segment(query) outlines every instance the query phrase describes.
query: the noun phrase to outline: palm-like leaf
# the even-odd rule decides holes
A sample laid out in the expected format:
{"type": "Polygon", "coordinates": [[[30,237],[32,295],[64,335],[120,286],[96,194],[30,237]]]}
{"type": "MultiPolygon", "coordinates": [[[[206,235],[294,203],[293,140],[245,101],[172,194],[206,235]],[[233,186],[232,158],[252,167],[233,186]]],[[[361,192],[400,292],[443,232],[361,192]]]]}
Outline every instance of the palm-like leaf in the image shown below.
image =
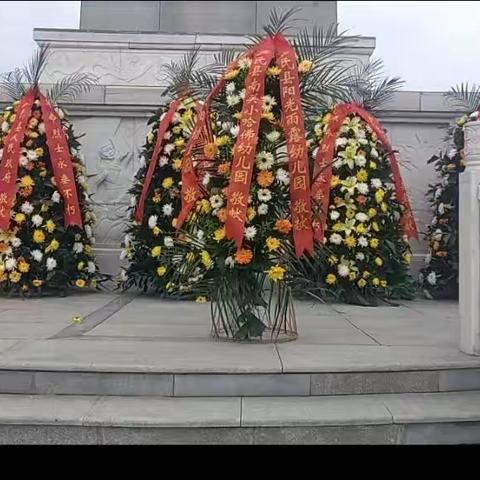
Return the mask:
{"type": "Polygon", "coordinates": [[[20,68],[16,68],[15,70],[5,73],[0,76],[0,86],[5,94],[7,94],[11,99],[15,100],[21,98],[25,94],[26,90],[24,82],[22,70],[20,68]]]}
{"type": "Polygon", "coordinates": [[[469,113],[480,109],[480,85],[472,85],[472,87],[469,87],[468,82],[464,84],[463,82],[456,86],[451,88],[448,92],[445,93],[445,97],[451,101],[455,106],[463,107],[469,110],[469,113]]]}
{"type": "Polygon", "coordinates": [[[376,59],[360,65],[355,65],[352,69],[352,74],[347,77],[344,82],[346,97],[342,100],[359,103],[368,110],[374,110],[384,105],[389,102],[397,91],[404,85],[404,81],[397,77],[384,77],[383,72],[383,63],[381,59],[376,59]]]}
{"type": "Polygon", "coordinates": [[[72,101],[80,94],[88,92],[92,87],[98,83],[97,77],[89,73],[74,73],[65,77],[64,77],[53,85],[47,93],[47,96],[51,102],[55,103],[68,101],[72,101]]]}

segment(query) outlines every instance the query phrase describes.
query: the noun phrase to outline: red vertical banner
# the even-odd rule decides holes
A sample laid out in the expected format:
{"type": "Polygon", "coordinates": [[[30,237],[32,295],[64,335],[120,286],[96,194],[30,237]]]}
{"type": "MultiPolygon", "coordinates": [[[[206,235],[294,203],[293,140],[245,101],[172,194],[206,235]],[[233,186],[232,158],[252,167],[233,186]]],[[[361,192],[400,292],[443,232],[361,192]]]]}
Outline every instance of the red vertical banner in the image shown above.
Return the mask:
{"type": "Polygon", "coordinates": [[[164,117],[160,122],[158,128],[156,142],[149,165],[142,189],[142,191],[138,201],[135,214],[135,218],[138,223],[141,223],[144,215],[144,205],[158,161],[159,156],[164,143],[164,136],[180,103],[182,99],[176,99],[171,103],[169,108],[164,117]]]}
{"type": "Polygon", "coordinates": [[[9,229],[11,212],[16,196],[16,188],[17,174],[20,155],[21,143],[23,142],[26,126],[31,115],[31,111],[35,97],[34,92],[30,89],[21,99],[15,114],[15,119],[8,134],[5,139],[2,158],[0,164],[0,231],[5,231],[9,229]]]}
{"type": "Polygon", "coordinates": [[[82,228],[82,220],[78,197],[69,145],[61,122],[57,114],[50,103],[43,94],[39,94],[43,120],[45,127],[46,140],[57,188],[64,199],[64,210],[65,226],[77,226],[82,228]]]}
{"type": "Polygon", "coordinates": [[[256,49],[245,83],[246,92],[241,115],[239,134],[234,149],[231,177],[228,189],[227,204],[227,215],[225,225],[227,239],[233,239],[238,249],[243,243],[244,227],[248,205],[248,200],[258,138],[258,132],[262,113],[266,71],[275,53],[273,39],[268,37],[256,49]]]}
{"type": "Polygon", "coordinates": [[[293,233],[296,255],[301,256],[305,251],[313,253],[312,214],[310,192],[310,181],[308,163],[308,152],[305,131],[303,110],[301,104],[297,62],[295,52],[282,34],[275,35],[276,62],[281,70],[279,77],[280,85],[280,96],[283,113],[282,117],[289,159],[290,187],[290,196],[293,233]]]}

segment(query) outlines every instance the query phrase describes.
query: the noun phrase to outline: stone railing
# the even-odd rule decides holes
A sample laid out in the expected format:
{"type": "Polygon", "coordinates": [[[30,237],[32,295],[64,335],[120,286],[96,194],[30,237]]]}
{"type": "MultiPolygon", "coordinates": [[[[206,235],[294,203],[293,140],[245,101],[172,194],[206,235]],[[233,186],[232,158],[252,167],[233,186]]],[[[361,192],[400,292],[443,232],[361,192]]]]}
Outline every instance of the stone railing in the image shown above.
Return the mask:
{"type": "Polygon", "coordinates": [[[460,349],[467,354],[480,355],[480,122],[469,122],[464,126],[465,138],[465,170],[460,176],[459,213],[459,282],[460,320],[460,349]]]}

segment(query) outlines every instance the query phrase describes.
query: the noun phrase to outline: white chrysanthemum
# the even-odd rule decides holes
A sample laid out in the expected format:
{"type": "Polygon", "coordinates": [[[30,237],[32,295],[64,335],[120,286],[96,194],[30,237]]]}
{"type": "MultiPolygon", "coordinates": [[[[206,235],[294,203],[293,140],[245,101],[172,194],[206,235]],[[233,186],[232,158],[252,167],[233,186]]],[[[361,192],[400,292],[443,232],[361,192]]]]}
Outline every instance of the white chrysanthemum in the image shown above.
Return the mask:
{"type": "Polygon", "coordinates": [[[257,228],[254,226],[250,226],[246,228],[245,227],[244,235],[246,240],[253,240],[255,237],[257,233],[257,228]]]}
{"type": "Polygon", "coordinates": [[[158,217],[157,215],[151,215],[148,220],[148,225],[150,229],[153,229],[157,225],[158,217]]]}
{"type": "Polygon", "coordinates": [[[28,160],[33,161],[37,159],[38,157],[37,152],[36,154],[35,150],[28,149],[26,152],[26,156],[28,160]]]}
{"type": "Polygon", "coordinates": [[[359,193],[363,194],[367,194],[369,190],[368,184],[362,182],[358,182],[360,183],[357,183],[356,187],[359,192],[359,193]]]}
{"type": "Polygon", "coordinates": [[[123,281],[127,281],[128,277],[128,276],[125,270],[123,268],[121,271],[120,277],[122,282],[123,281]]]}
{"type": "Polygon", "coordinates": [[[179,123],[181,119],[181,116],[179,112],[175,112],[173,115],[172,119],[172,123],[179,123]]]}
{"type": "Polygon", "coordinates": [[[7,271],[11,271],[12,270],[16,267],[17,263],[15,258],[8,258],[5,262],[5,268],[7,271]]]}
{"type": "Polygon", "coordinates": [[[120,260],[123,260],[127,258],[127,251],[126,249],[122,249],[120,253],[120,257],[119,255],[120,260]]]}
{"type": "Polygon", "coordinates": [[[372,177],[371,182],[372,187],[377,188],[377,189],[382,187],[382,181],[378,178],[373,178],[372,177]]]}
{"type": "Polygon", "coordinates": [[[267,189],[260,189],[257,193],[258,199],[262,202],[267,202],[271,200],[272,196],[271,191],[267,189]]]}
{"type": "Polygon", "coordinates": [[[433,271],[429,273],[427,277],[426,277],[429,284],[431,285],[435,285],[437,281],[437,277],[435,272],[433,271]]]}
{"type": "Polygon", "coordinates": [[[339,264],[337,268],[339,276],[342,277],[346,277],[348,276],[350,272],[350,268],[347,265],[343,264],[339,264]]]}
{"type": "Polygon", "coordinates": [[[221,195],[212,195],[214,196],[210,197],[210,203],[212,207],[212,208],[217,209],[222,207],[224,203],[224,201],[221,195]]]}
{"type": "Polygon", "coordinates": [[[236,138],[237,137],[239,133],[240,127],[239,125],[235,125],[237,126],[232,126],[230,129],[230,134],[234,137],[236,138]]]}
{"type": "Polygon", "coordinates": [[[359,222],[366,222],[368,219],[369,218],[368,215],[362,212],[360,212],[356,214],[355,217],[359,222]]]}
{"type": "Polygon", "coordinates": [[[266,95],[264,96],[263,97],[263,111],[268,112],[272,111],[271,110],[277,103],[276,99],[270,95],[266,95]]]}
{"type": "Polygon", "coordinates": [[[11,243],[14,248],[18,248],[22,243],[21,239],[19,237],[15,237],[11,242],[11,243]]]}
{"type": "Polygon", "coordinates": [[[167,235],[164,239],[164,246],[168,248],[172,247],[174,246],[174,242],[172,237],[168,236],[167,235]]]}
{"type": "Polygon", "coordinates": [[[34,209],[33,205],[27,201],[22,204],[21,209],[22,212],[28,215],[32,213],[34,209]]]}
{"type": "Polygon", "coordinates": [[[368,241],[364,236],[360,236],[358,239],[358,242],[359,246],[364,247],[368,247],[368,241]]]}
{"type": "Polygon", "coordinates": [[[358,260],[363,261],[365,258],[365,254],[361,252],[359,252],[357,253],[355,258],[358,260]]]}
{"type": "Polygon", "coordinates": [[[435,199],[437,199],[442,195],[443,191],[444,190],[440,187],[436,189],[435,194],[435,199]]]}
{"type": "Polygon", "coordinates": [[[56,191],[52,194],[51,199],[54,203],[59,203],[60,201],[60,193],[57,191],[56,191]]]}
{"type": "Polygon", "coordinates": [[[43,258],[43,254],[40,250],[36,249],[31,251],[31,254],[34,260],[38,262],[41,262],[43,258]]]}
{"type": "Polygon", "coordinates": [[[274,130],[265,135],[267,139],[267,140],[272,143],[274,143],[279,140],[279,139],[281,135],[279,131],[274,130]]]}
{"type": "Polygon", "coordinates": [[[235,84],[234,82],[228,82],[226,86],[226,91],[228,94],[232,94],[235,90],[236,89],[235,84]]]}
{"type": "Polygon", "coordinates": [[[31,217],[33,218],[31,219],[33,224],[38,227],[42,225],[43,221],[43,218],[39,215],[37,214],[31,217]]]}
{"type": "Polygon", "coordinates": [[[425,255],[424,263],[427,264],[429,264],[432,258],[432,257],[431,253],[429,253],[425,255]]]}
{"type": "Polygon", "coordinates": [[[342,243],[342,237],[338,233],[334,233],[330,235],[329,239],[330,243],[338,245],[342,243]]]}
{"type": "Polygon", "coordinates": [[[379,155],[377,150],[373,147],[372,147],[370,151],[370,155],[374,158],[378,158],[379,155]]]}
{"type": "Polygon", "coordinates": [[[161,156],[159,159],[159,165],[162,167],[168,164],[169,160],[168,157],[164,156],[161,156]]]}
{"type": "Polygon", "coordinates": [[[258,210],[258,214],[261,215],[266,215],[268,212],[268,205],[264,203],[263,203],[259,205],[258,210]]]}
{"type": "Polygon", "coordinates": [[[96,269],[94,262],[90,261],[88,261],[87,265],[87,269],[88,273],[92,274],[95,273],[96,269]]]}
{"type": "Polygon", "coordinates": [[[348,140],[346,137],[338,137],[335,142],[335,144],[337,147],[340,146],[345,146],[347,144],[348,140]]]}
{"type": "Polygon", "coordinates": [[[333,166],[334,168],[339,169],[341,166],[342,168],[343,163],[344,163],[342,159],[339,158],[337,159],[333,162],[333,166]]]}
{"type": "Polygon", "coordinates": [[[202,184],[207,187],[210,182],[211,178],[211,174],[208,172],[207,171],[203,177],[202,182],[202,184]]]}
{"type": "Polygon", "coordinates": [[[86,224],[84,227],[87,237],[87,238],[91,238],[93,234],[93,233],[92,229],[90,225],[86,224]]]}
{"type": "Polygon", "coordinates": [[[355,157],[355,164],[360,167],[364,167],[366,164],[366,160],[365,156],[361,155],[359,155],[355,157]]]}
{"type": "Polygon", "coordinates": [[[241,59],[238,62],[238,67],[241,69],[249,68],[252,62],[251,58],[246,57],[241,59]]]}
{"type": "Polygon", "coordinates": [[[46,259],[46,267],[48,271],[50,271],[54,270],[57,266],[57,262],[54,258],[50,257],[46,259]]]}
{"type": "Polygon", "coordinates": [[[245,88],[241,90],[239,95],[242,100],[245,98],[245,94],[246,92],[245,88]]]}
{"type": "Polygon", "coordinates": [[[19,164],[21,167],[25,167],[29,162],[28,158],[23,155],[21,155],[19,159],[19,164]]]}
{"type": "Polygon", "coordinates": [[[338,211],[334,210],[330,212],[330,217],[332,220],[336,220],[340,217],[340,213],[338,211]]]}
{"type": "Polygon", "coordinates": [[[227,105],[231,107],[236,105],[240,103],[241,99],[239,95],[227,95],[226,99],[227,103],[227,105]]]}
{"type": "Polygon", "coordinates": [[[83,244],[79,242],[75,242],[73,245],[72,249],[74,253],[82,253],[84,249],[84,245],[83,244]]]}
{"type": "Polygon", "coordinates": [[[225,132],[229,131],[230,129],[233,125],[231,122],[217,122],[217,126],[221,126],[222,130],[225,132]]]}
{"type": "Polygon", "coordinates": [[[273,154],[269,152],[261,151],[256,156],[256,163],[257,167],[261,170],[267,170],[272,168],[275,159],[273,154]]]}
{"type": "Polygon", "coordinates": [[[1,127],[2,132],[7,132],[9,129],[9,123],[5,121],[3,121],[1,127]]]}
{"type": "Polygon", "coordinates": [[[443,215],[445,212],[445,207],[443,203],[441,203],[438,205],[437,212],[441,215],[443,215]]]}
{"type": "Polygon", "coordinates": [[[172,136],[172,132],[168,130],[165,133],[163,138],[166,140],[169,140],[171,137],[172,136]]]}
{"type": "Polygon", "coordinates": [[[175,145],[171,143],[169,143],[164,146],[163,150],[166,155],[168,155],[173,151],[175,150],[175,145]]]}
{"type": "Polygon", "coordinates": [[[173,211],[173,207],[171,203],[169,203],[164,205],[163,205],[162,209],[163,215],[169,217],[172,215],[173,211]]]}
{"type": "Polygon", "coordinates": [[[290,181],[289,174],[289,172],[282,168],[279,168],[276,173],[276,175],[275,175],[278,182],[284,185],[288,185],[290,181]]]}
{"type": "Polygon", "coordinates": [[[199,240],[203,240],[203,239],[205,235],[204,231],[200,229],[198,229],[195,234],[195,235],[199,240]]]}
{"type": "Polygon", "coordinates": [[[235,262],[232,256],[227,256],[225,260],[225,266],[230,267],[228,268],[233,268],[235,264],[235,262]]]}

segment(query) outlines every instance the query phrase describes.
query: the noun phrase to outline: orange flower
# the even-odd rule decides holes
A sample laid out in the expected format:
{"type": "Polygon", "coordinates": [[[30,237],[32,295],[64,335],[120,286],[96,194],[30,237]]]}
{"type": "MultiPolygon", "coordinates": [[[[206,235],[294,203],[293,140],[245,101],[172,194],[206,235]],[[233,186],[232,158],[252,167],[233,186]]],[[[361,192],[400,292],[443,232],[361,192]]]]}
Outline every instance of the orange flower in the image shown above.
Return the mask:
{"type": "Polygon", "coordinates": [[[292,227],[291,223],[289,220],[285,219],[280,219],[282,220],[277,220],[275,226],[275,230],[285,234],[289,233],[292,227]]]}
{"type": "Polygon", "coordinates": [[[224,208],[223,208],[218,211],[217,216],[220,221],[224,223],[226,221],[227,213],[226,209],[224,208]]]}
{"type": "Polygon", "coordinates": [[[214,144],[216,143],[207,143],[204,147],[204,155],[205,155],[207,159],[214,159],[218,152],[218,147],[214,144]]]}
{"type": "Polygon", "coordinates": [[[274,179],[272,172],[267,170],[265,170],[258,173],[257,178],[257,182],[261,187],[266,188],[270,186],[273,183],[274,179]]]}
{"type": "Polygon", "coordinates": [[[250,263],[253,257],[253,254],[251,250],[247,249],[239,249],[235,254],[235,261],[236,263],[245,265],[250,263]]]}
{"type": "Polygon", "coordinates": [[[33,192],[33,188],[31,187],[27,187],[19,189],[19,195],[25,198],[29,197],[32,193],[33,192]]]}
{"type": "Polygon", "coordinates": [[[436,254],[439,257],[445,257],[449,254],[445,251],[437,251],[436,254]]]}
{"type": "Polygon", "coordinates": [[[6,252],[7,248],[8,248],[6,244],[2,242],[1,244],[0,242],[0,254],[2,254],[6,252]]]}
{"type": "Polygon", "coordinates": [[[219,165],[217,170],[218,174],[223,175],[227,175],[230,171],[230,164],[226,162],[219,165]]]}

